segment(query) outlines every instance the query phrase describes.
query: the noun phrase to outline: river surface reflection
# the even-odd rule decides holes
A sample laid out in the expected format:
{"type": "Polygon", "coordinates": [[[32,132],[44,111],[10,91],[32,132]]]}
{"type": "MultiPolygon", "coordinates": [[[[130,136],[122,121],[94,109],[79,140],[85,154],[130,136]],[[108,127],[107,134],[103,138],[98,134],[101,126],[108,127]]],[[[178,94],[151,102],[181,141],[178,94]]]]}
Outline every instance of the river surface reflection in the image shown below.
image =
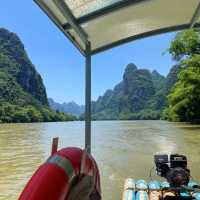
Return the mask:
{"type": "MultiPolygon", "coordinates": [[[[92,153],[99,165],[101,176],[101,180],[103,195],[103,199],[108,200],[116,200],[121,199],[124,181],[126,177],[141,178],[149,180],[149,171],[153,165],[153,155],[157,152],[169,152],[182,153],[187,154],[189,166],[191,170],[193,178],[200,181],[200,126],[180,123],[171,123],[163,121],[97,121],[92,123],[92,153]]],[[[61,122],[57,123],[44,123],[22,124],[0,124],[0,200],[16,200],[22,189],[32,174],[37,168],[42,163],[47,159],[51,150],[51,142],[52,138],[57,136],[60,138],[59,147],[72,146],[84,147],[84,122],[61,122]]],[[[152,178],[158,178],[154,172],[152,178]]]]}

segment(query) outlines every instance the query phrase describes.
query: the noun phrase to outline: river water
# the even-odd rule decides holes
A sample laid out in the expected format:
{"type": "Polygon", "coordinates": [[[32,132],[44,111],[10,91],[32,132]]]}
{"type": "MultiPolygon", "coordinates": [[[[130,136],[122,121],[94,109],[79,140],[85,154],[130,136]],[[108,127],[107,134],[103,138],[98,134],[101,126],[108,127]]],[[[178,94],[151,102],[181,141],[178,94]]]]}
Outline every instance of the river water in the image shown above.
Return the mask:
{"type": "MultiPolygon", "coordinates": [[[[171,123],[163,121],[97,121],[92,123],[92,153],[96,159],[100,169],[103,195],[103,200],[116,200],[121,199],[124,181],[126,177],[141,178],[149,180],[149,172],[153,165],[153,155],[158,152],[168,152],[183,153],[188,156],[189,167],[191,170],[193,178],[200,181],[200,126],[180,123],[171,123]]],[[[58,123],[44,123],[22,124],[0,124],[0,200],[16,200],[22,189],[32,174],[40,164],[44,162],[49,155],[51,150],[51,141],[53,137],[60,137],[59,147],[72,146],[84,147],[84,122],[62,122],[58,123]]],[[[152,178],[158,178],[153,172],[152,178]]]]}

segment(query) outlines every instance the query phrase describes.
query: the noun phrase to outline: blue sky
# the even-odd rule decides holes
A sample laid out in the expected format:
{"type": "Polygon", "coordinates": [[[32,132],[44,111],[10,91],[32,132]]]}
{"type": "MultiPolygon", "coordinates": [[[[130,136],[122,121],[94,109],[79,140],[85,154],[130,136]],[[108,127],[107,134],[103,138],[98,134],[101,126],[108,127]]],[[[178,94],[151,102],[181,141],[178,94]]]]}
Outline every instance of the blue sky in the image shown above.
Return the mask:
{"type": "MultiPolygon", "coordinates": [[[[47,90],[48,97],[51,97],[58,102],[67,102],[73,100],[80,104],[84,104],[84,59],[79,52],[67,39],[39,8],[32,0],[25,0],[15,1],[7,0],[1,2],[0,13],[0,27],[4,27],[18,35],[24,44],[27,52],[34,65],[42,77],[47,90]]],[[[138,68],[145,68],[151,70],[156,70],[163,75],[167,74],[173,63],[169,54],[161,55],[169,46],[170,42],[174,37],[176,33],[171,33],[163,35],[156,36],[145,39],[132,42],[97,55],[92,58],[92,99],[96,100],[98,96],[103,94],[106,89],[111,89],[121,80],[125,68],[127,64],[132,62],[138,66],[138,68]]]]}

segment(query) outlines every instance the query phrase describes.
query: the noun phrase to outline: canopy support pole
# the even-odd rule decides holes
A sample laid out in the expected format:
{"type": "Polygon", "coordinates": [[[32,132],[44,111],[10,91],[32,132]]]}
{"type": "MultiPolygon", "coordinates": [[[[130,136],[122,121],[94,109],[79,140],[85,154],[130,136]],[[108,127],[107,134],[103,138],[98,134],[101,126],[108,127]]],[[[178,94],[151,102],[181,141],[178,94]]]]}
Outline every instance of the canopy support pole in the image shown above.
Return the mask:
{"type": "Polygon", "coordinates": [[[88,154],[91,154],[91,46],[90,42],[86,44],[86,55],[85,72],[85,148],[88,154]]]}

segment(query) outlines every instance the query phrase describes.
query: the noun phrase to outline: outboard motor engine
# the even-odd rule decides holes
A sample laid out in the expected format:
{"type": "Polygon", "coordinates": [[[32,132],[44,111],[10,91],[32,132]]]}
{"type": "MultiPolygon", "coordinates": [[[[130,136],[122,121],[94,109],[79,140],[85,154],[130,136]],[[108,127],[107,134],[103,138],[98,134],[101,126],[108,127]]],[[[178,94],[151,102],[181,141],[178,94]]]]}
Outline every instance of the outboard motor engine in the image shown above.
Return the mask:
{"type": "Polygon", "coordinates": [[[166,178],[170,185],[170,187],[178,187],[187,186],[189,182],[190,178],[190,171],[191,170],[187,169],[187,158],[185,155],[173,154],[169,155],[165,154],[158,154],[154,156],[154,159],[156,167],[156,171],[159,176],[166,178]]]}

